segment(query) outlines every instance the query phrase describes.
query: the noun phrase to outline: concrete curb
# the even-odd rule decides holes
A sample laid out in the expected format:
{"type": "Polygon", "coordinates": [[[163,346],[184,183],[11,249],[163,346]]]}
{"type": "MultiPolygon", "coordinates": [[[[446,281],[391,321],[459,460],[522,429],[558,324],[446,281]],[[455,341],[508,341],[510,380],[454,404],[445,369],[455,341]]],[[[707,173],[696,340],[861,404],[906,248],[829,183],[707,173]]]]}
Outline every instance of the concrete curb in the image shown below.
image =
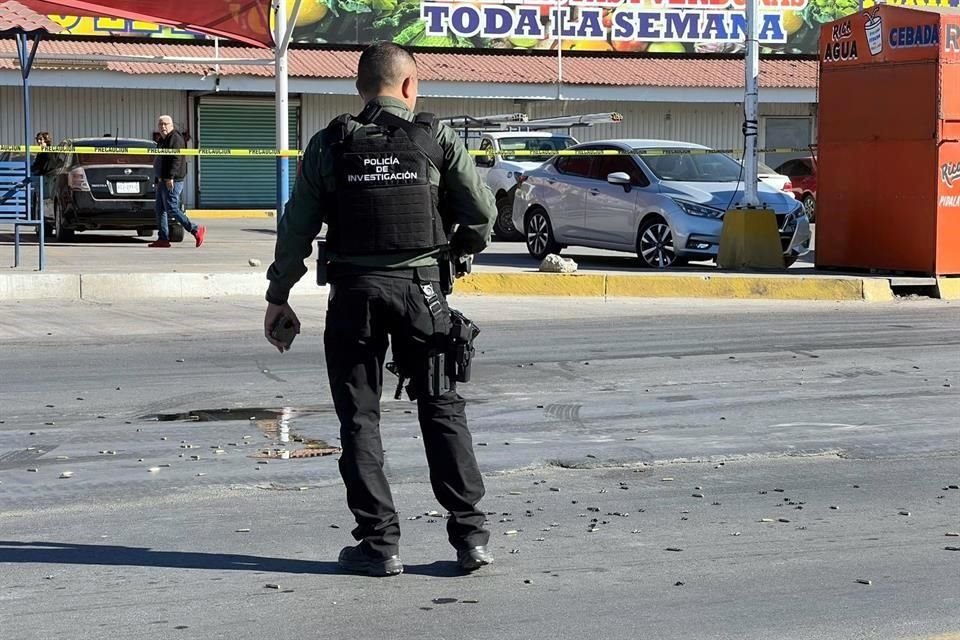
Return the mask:
{"type": "Polygon", "coordinates": [[[938,297],[945,300],[960,300],[960,277],[956,277],[952,278],[937,278],[937,285],[938,297]]]}
{"type": "MultiPolygon", "coordinates": [[[[264,296],[268,283],[264,273],[259,270],[255,272],[239,273],[182,273],[84,274],[80,276],[82,299],[106,300],[124,298],[206,298],[232,296],[264,296]]],[[[326,295],[327,287],[299,286],[296,290],[296,295],[326,295]]],[[[308,282],[309,275],[301,282],[308,282]]]]}
{"type": "MultiPolygon", "coordinates": [[[[470,274],[456,282],[457,295],[582,297],[593,298],[655,298],[754,299],[885,302],[895,298],[888,279],[835,276],[818,277],[752,274],[640,274],[636,275],[596,274],[511,273],[482,271],[470,274]]],[[[66,274],[28,273],[0,274],[0,300],[64,299],[73,300],[85,299],[100,300],[154,298],[206,298],[232,296],[262,296],[268,286],[264,273],[258,270],[250,272],[222,273],[112,273],[66,274]]],[[[327,294],[328,288],[312,286],[312,274],[308,273],[294,292],[295,296],[327,294]]],[[[952,290],[960,299],[960,280],[950,280],[943,284],[952,290]]]]}
{"type": "Polygon", "coordinates": [[[475,272],[457,281],[457,293],[520,296],[529,295],[585,297],[696,298],[731,299],[764,299],[880,302],[893,300],[894,296],[888,280],[881,278],[833,277],[793,277],[781,275],[743,275],[737,274],[683,275],[646,274],[638,275],[591,274],[503,273],[475,272]]]}
{"type": "Polygon", "coordinates": [[[77,274],[33,273],[10,273],[0,275],[0,300],[72,299],[81,299],[81,276],[77,274]]]}
{"type": "Polygon", "coordinates": [[[189,218],[198,220],[211,219],[228,219],[261,218],[274,218],[276,214],[275,210],[217,210],[200,209],[196,210],[188,210],[187,214],[189,218]]]}
{"type": "Polygon", "coordinates": [[[517,273],[491,272],[474,272],[456,281],[455,292],[462,295],[540,296],[575,297],[604,297],[606,293],[606,276],[590,274],[517,273]]]}

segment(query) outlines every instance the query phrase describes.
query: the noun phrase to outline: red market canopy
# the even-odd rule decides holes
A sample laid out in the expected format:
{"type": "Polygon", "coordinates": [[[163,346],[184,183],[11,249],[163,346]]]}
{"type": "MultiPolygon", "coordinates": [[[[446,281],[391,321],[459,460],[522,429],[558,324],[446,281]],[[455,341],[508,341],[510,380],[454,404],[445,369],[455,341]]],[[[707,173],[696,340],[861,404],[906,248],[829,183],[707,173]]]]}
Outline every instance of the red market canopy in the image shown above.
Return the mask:
{"type": "Polygon", "coordinates": [[[274,43],[269,20],[271,0],[196,0],[164,3],[153,0],[18,0],[20,4],[40,14],[51,15],[106,16],[164,24],[214,36],[226,38],[261,47],[272,47],[274,43]]]}

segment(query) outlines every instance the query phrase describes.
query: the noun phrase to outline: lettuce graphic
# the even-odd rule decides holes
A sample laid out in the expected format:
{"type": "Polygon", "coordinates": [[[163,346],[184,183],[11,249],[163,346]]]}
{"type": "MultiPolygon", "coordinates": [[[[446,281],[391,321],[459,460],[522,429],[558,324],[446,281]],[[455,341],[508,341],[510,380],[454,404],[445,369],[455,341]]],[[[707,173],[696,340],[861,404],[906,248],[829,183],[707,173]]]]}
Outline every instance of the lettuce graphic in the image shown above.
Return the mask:
{"type": "Polygon", "coordinates": [[[859,0],[811,0],[804,12],[806,21],[811,25],[827,23],[845,17],[859,11],[859,0]]]}

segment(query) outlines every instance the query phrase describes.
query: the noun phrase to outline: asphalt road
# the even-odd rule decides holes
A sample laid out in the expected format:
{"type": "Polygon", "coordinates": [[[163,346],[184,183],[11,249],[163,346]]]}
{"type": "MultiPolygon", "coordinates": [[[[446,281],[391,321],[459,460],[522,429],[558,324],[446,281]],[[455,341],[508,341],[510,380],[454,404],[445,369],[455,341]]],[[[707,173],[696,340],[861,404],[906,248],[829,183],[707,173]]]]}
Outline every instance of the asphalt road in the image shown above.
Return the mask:
{"type": "Polygon", "coordinates": [[[482,326],[474,382],[463,389],[482,467],[488,476],[488,509],[498,563],[471,578],[454,576],[439,517],[422,515],[438,508],[429,492],[412,405],[385,399],[384,428],[387,465],[404,519],[403,551],[409,574],[386,582],[333,574],[336,551],[351,538],[334,455],[284,460],[275,455],[336,442],[337,426],[329,405],[321,345],[323,301],[296,302],[306,328],[288,355],[272,353],[259,335],[263,304],[257,300],[99,304],[3,304],[0,311],[0,622],[4,638],[316,637],[639,638],[928,638],[960,631],[960,551],[960,537],[960,491],[947,488],[960,483],[960,306],[934,301],[903,301],[889,305],[465,299],[455,303],[482,326]]]}

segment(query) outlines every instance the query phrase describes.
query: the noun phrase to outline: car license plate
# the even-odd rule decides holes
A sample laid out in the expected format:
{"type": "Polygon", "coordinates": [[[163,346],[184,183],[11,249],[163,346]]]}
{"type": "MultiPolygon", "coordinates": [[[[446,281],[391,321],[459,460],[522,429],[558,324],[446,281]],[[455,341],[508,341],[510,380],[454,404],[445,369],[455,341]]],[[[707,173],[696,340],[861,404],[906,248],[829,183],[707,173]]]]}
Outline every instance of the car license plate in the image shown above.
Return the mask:
{"type": "Polygon", "coordinates": [[[116,194],[140,194],[140,184],[137,182],[116,182],[116,194]]]}

